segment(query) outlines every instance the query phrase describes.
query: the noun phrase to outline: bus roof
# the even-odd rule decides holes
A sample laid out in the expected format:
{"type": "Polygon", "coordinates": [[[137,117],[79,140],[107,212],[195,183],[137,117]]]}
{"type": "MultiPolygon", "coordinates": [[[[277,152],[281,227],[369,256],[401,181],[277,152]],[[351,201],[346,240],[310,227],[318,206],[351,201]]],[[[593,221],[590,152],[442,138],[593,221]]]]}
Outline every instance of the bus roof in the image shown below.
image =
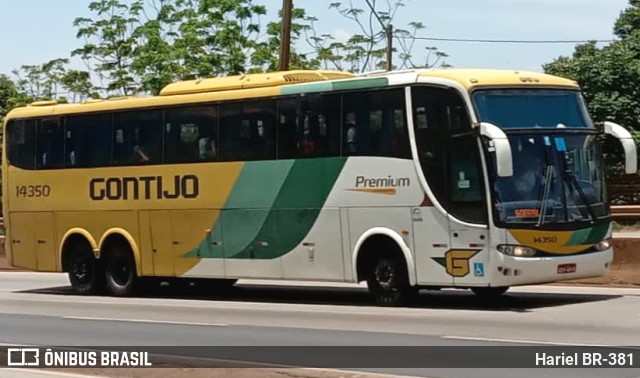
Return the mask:
{"type": "Polygon", "coordinates": [[[170,84],[165,87],[158,96],[136,97],[117,97],[104,100],[96,99],[73,104],[60,104],[55,101],[39,101],[24,107],[13,109],[5,119],[40,117],[153,107],[266,97],[318,92],[383,87],[393,84],[406,84],[418,82],[428,83],[434,79],[454,81],[469,90],[476,87],[497,86],[556,86],[578,88],[577,82],[571,80],[541,73],[509,70],[479,69],[427,69],[389,72],[380,72],[361,75],[337,71],[305,70],[242,75],[186,81],[170,84]]]}
{"type": "Polygon", "coordinates": [[[539,85],[578,88],[577,82],[562,77],[536,72],[512,70],[480,69],[442,69],[440,70],[429,70],[421,72],[419,76],[427,78],[439,78],[452,80],[459,83],[468,90],[476,87],[487,86],[508,86],[539,85]]]}

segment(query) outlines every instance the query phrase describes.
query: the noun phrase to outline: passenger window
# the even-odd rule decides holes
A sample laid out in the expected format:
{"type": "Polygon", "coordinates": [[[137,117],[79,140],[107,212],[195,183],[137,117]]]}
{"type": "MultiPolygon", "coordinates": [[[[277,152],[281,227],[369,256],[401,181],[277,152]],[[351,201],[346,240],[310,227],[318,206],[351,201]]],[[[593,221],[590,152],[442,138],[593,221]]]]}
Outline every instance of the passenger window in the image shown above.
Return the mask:
{"type": "Polygon", "coordinates": [[[165,113],[165,163],[169,164],[210,161],[216,161],[218,154],[218,106],[209,105],[207,106],[196,106],[192,107],[168,109],[165,113]]]}
{"type": "Polygon", "coordinates": [[[9,163],[14,166],[19,168],[32,170],[35,166],[35,120],[17,120],[13,121],[10,121],[7,126],[8,148],[7,154],[9,159],[9,163]]]}
{"type": "Polygon", "coordinates": [[[111,114],[99,114],[101,115],[77,116],[71,116],[66,118],[66,144],[65,148],[66,162],[67,167],[87,168],[88,167],[103,167],[111,165],[111,140],[112,118],[111,114]]]}
{"type": "Polygon", "coordinates": [[[404,89],[387,89],[363,93],[349,93],[344,95],[344,105],[343,120],[344,124],[343,143],[343,154],[349,156],[376,156],[395,157],[407,159],[411,158],[409,139],[408,135],[404,101],[404,89]]]}
{"type": "Polygon", "coordinates": [[[220,160],[227,161],[276,160],[276,100],[264,100],[230,104],[222,106],[220,112],[221,123],[220,130],[220,160]]]}
{"type": "Polygon", "coordinates": [[[162,164],[162,136],[163,112],[160,110],[143,110],[133,112],[119,113],[114,116],[114,123],[113,142],[114,150],[113,157],[114,165],[139,165],[162,164]]]}
{"type": "Polygon", "coordinates": [[[37,122],[37,135],[36,140],[37,144],[36,155],[36,169],[51,169],[62,168],[64,165],[64,130],[63,123],[58,118],[51,118],[49,119],[42,119],[37,122]]]}
{"type": "Polygon", "coordinates": [[[340,138],[341,128],[339,114],[335,109],[340,109],[339,96],[333,95],[311,95],[301,98],[283,100],[279,102],[279,129],[278,136],[279,144],[278,159],[285,159],[329,157],[340,156],[340,138]]]}
{"type": "Polygon", "coordinates": [[[423,172],[432,191],[444,208],[455,217],[465,222],[485,224],[487,215],[484,199],[485,190],[479,149],[463,99],[455,90],[431,87],[414,87],[412,91],[414,110],[414,118],[415,136],[419,159],[423,172]]]}

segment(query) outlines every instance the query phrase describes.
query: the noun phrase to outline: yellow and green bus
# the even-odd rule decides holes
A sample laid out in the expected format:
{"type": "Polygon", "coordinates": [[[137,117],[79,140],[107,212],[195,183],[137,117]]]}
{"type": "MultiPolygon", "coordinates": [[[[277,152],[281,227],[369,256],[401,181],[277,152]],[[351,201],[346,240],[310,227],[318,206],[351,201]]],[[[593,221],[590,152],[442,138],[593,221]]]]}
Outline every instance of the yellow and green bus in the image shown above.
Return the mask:
{"type": "Polygon", "coordinates": [[[362,75],[331,71],[291,71],[186,81],[168,85],[158,96],[93,100],[77,104],[39,102],[14,110],[6,117],[3,157],[3,208],[6,226],[6,251],[13,267],[42,272],[67,272],[73,289],[80,294],[130,295],[145,281],[197,282],[217,291],[242,279],[301,280],[335,282],[366,282],[378,304],[405,304],[422,288],[462,288],[487,297],[503,294],[508,287],[606,275],[612,260],[610,209],[598,136],[603,133],[616,137],[624,146],[626,173],[636,173],[636,149],[630,133],[614,123],[595,124],[588,115],[580,89],[574,81],[539,73],[504,70],[447,69],[381,72],[362,75]]]}

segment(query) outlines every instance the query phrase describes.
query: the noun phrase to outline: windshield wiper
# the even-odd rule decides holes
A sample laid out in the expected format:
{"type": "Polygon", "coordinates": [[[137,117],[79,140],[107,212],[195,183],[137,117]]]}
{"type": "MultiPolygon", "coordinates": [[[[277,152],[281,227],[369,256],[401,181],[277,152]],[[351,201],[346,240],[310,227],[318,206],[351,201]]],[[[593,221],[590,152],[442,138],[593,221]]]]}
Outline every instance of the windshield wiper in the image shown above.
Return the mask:
{"type": "Polygon", "coordinates": [[[544,190],[542,194],[542,203],[540,206],[540,213],[538,216],[538,228],[544,224],[544,216],[547,211],[547,200],[549,197],[549,193],[551,190],[551,181],[553,181],[553,165],[547,165],[547,168],[544,174],[544,190]]]}
{"type": "Polygon", "coordinates": [[[593,223],[597,219],[594,211],[593,204],[589,200],[580,186],[577,180],[575,173],[569,169],[565,169],[564,174],[565,172],[565,177],[570,184],[576,191],[586,206],[593,223]]]}

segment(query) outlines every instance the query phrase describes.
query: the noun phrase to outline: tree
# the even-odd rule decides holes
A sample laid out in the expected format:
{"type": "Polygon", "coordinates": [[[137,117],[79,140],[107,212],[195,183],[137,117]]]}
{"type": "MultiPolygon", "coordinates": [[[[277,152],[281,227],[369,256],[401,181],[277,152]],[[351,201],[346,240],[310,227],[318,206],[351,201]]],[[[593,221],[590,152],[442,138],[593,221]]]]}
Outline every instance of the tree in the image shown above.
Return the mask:
{"type": "MultiPolygon", "coordinates": [[[[279,52],[281,41],[281,23],[279,22],[270,22],[267,27],[266,40],[257,46],[251,59],[254,66],[249,72],[271,71],[275,71],[279,70],[279,52]]],[[[296,45],[303,37],[306,31],[312,28],[312,23],[315,18],[308,16],[303,8],[295,8],[292,10],[291,43],[290,60],[289,64],[290,70],[307,69],[318,69],[321,62],[317,59],[310,59],[307,54],[302,54],[297,51],[296,45]]],[[[279,11],[278,19],[282,19],[282,10],[279,11]]]]}
{"type": "MultiPolygon", "coordinates": [[[[102,75],[107,90],[118,90],[123,94],[147,93],[158,94],[163,87],[174,81],[272,70],[277,69],[279,38],[278,22],[271,22],[265,28],[263,19],[267,14],[267,8],[250,0],[153,0],[144,2],[137,0],[130,4],[117,0],[103,0],[92,3],[89,7],[96,13],[96,19],[86,18],[76,20],[76,24],[81,27],[79,35],[86,38],[84,47],[73,52],[89,62],[99,62],[96,66],[88,65],[102,75]],[[137,17],[124,18],[126,12],[137,17]],[[112,9],[110,14],[104,9],[112,9]]],[[[293,51],[293,67],[308,68],[305,59],[293,51]]],[[[294,40],[298,37],[303,26],[294,22],[294,40]]],[[[304,10],[296,9],[293,20],[304,19],[304,10]]]]}
{"type": "Polygon", "coordinates": [[[1,125],[6,115],[12,108],[21,103],[23,99],[18,90],[14,82],[10,78],[5,75],[0,75],[0,125],[1,125]]]}
{"type": "MultiPolygon", "coordinates": [[[[331,34],[317,34],[315,24],[319,19],[311,17],[307,19],[311,25],[306,30],[308,43],[314,50],[316,57],[322,67],[355,72],[371,71],[387,67],[386,57],[387,45],[387,31],[380,22],[387,26],[394,23],[395,17],[399,9],[406,6],[405,0],[387,1],[368,0],[375,11],[368,8],[364,9],[356,7],[353,0],[349,0],[347,4],[336,2],[328,6],[356,26],[358,32],[350,36],[347,41],[341,41],[331,34]]],[[[448,55],[434,47],[425,47],[426,54],[419,58],[415,56],[415,50],[417,33],[425,28],[424,24],[419,22],[410,22],[405,29],[396,27],[393,36],[394,46],[394,52],[398,53],[399,64],[392,67],[401,69],[412,68],[427,68],[434,67],[439,63],[446,66],[442,61],[448,55]],[[418,59],[425,59],[421,63],[418,59]]]]}
{"type": "MultiPolygon", "coordinates": [[[[5,75],[0,74],[0,157],[2,153],[2,141],[4,133],[3,124],[5,117],[10,110],[16,107],[25,105],[29,100],[27,96],[20,92],[14,82],[10,78],[5,75]]],[[[0,198],[1,196],[1,190],[2,178],[0,175],[0,198]]]]}
{"type": "MultiPolygon", "coordinates": [[[[195,78],[269,71],[277,69],[280,23],[272,22],[263,27],[264,19],[267,15],[267,7],[252,0],[176,0],[180,23],[173,47],[178,54],[180,64],[183,68],[183,77],[191,77],[195,78]]],[[[301,8],[293,11],[292,40],[295,44],[305,26],[297,22],[305,20],[305,12],[301,8]]],[[[304,57],[296,53],[294,48],[292,52],[292,68],[307,67],[304,57]]]]}
{"type": "MultiPolygon", "coordinates": [[[[640,0],[630,0],[630,6],[621,13],[613,28],[615,34],[619,39],[606,46],[600,48],[593,42],[578,45],[571,57],[562,56],[550,63],[543,66],[545,72],[573,79],[581,85],[588,108],[593,118],[599,121],[609,120],[627,127],[638,142],[640,139],[640,0]]],[[[619,162],[623,161],[620,148],[607,137],[604,149],[608,163],[613,167],[607,172],[614,182],[622,171],[619,162]]],[[[612,193],[613,199],[619,201],[638,201],[640,198],[631,198],[612,193]]]]}
{"type": "Polygon", "coordinates": [[[118,0],[98,0],[89,3],[89,9],[96,13],[96,19],[82,17],[74,19],[74,26],[78,27],[77,38],[82,38],[85,42],[84,46],[73,51],[71,55],[81,57],[90,72],[95,72],[99,75],[100,81],[106,80],[107,84],[102,88],[108,92],[127,96],[135,94],[140,90],[131,70],[135,45],[134,33],[139,23],[138,19],[143,9],[143,0],[139,0],[126,4],[118,0]]]}

